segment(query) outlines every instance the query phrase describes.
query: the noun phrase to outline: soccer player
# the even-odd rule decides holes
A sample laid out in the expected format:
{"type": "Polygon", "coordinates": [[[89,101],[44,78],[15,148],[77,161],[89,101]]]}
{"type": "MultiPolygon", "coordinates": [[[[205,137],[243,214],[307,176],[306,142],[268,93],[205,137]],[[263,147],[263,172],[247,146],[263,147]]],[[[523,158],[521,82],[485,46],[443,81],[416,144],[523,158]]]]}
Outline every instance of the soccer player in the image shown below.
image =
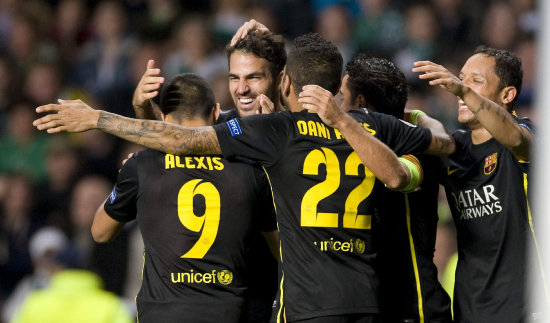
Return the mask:
{"type": "MultiPolygon", "coordinates": [[[[252,20],[244,25],[254,24],[257,30],[239,38],[226,47],[229,69],[228,81],[231,95],[236,108],[221,112],[217,122],[222,123],[234,118],[249,116],[258,113],[268,113],[282,110],[282,105],[279,98],[279,89],[282,76],[282,71],[286,61],[285,43],[283,38],[270,32],[262,25],[252,20]]],[[[269,320],[275,295],[277,289],[278,265],[264,239],[261,235],[256,235],[248,255],[249,263],[249,301],[250,309],[249,322],[265,322],[269,320]]],[[[137,117],[141,119],[149,119],[160,120],[160,109],[151,99],[156,96],[164,80],[159,69],[154,67],[154,61],[150,60],[144,73],[135,90],[132,103],[137,117]]]]}
{"type": "MultiPolygon", "coordinates": [[[[382,197],[377,202],[382,214],[377,232],[379,249],[377,258],[380,280],[382,315],[385,322],[452,322],[450,299],[438,281],[437,269],[433,262],[438,216],[437,212],[439,184],[436,175],[440,160],[432,155],[406,156],[422,164],[423,179],[418,188],[411,192],[403,193],[387,189],[383,191],[382,197]]],[[[370,57],[360,53],[347,64],[340,92],[342,96],[342,109],[347,110],[367,107],[374,111],[391,115],[403,119],[408,93],[405,77],[402,71],[391,61],[381,58],[370,57]]],[[[417,111],[412,111],[413,116],[422,118],[423,125],[446,132],[441,124],[425,115],[419,116],[417,111]]],[[[418,120],[411,120],[415,125],[418,120]]]]}
{"type": "MultiPolygon", "coordinates": [[[[107,242],[114,238],[125,222],[137,219],[145,245],[142,287],[137,297],[138,316],[139,322],[180,322],[182,318],[189,321],[228,322],[243,322],[248,316],[246,298],[249,270],[246,265],[245,255],[255,231],[263,230],[278,249],[276,225],[273,211],[271,193],[262,170],[253,163],[242,161],[229,161],[217,155],[197,156],[180,156],[147,150],[135,154],[124,164],[112,193],[96,213],[92,229],[93,238],[99,242],[107,242]]],[[[177,76],[162,88],[160,101],[161,115],[165,121],[187,126],[203,126],[213,124],[220,112],[209,85],[201,78],[190,73],[177,76]]]]}
{"type": "MultiPolygon", "coordinates": [[[[255,30],[248,30],[242,38],[238,38],[226,47],[229,71],[228,77],[230,93],[236,109],[222,111],[219,122],[224,122],[235,117],[243,117],[261,113],[267,113],[283,110],[279,95],[279,89],[282,77],[282,73],[286,60],[286,55],[284,39],[280,36],[272,33],[263,25],[252,20],[244,26],[254,26],[255,30]]],[[[154,67],[154,61],[150,60],[146,70],[135,90],[132,103],[137,117],[143,119],[160,120],[160,111],[158,107],[151,99],[158,95],[158,91],[164,81],[160,69],[154,67]]]]}
{"type": "MultiPolygon", "coordinates": [[[[511,52],[479,46],[465,63],[457,77],[441,66],[428,61],[415,62],[413,72],[421,73],[418,78],[429,81],[430,85],[439,86],[458,97],[458,121],[466,126],[468,130],[458,130],[452,134],[458,149],[450,156],[442,178],[457,230],[458,248],[458,258],[454,291],[454,313],[456,322],[521,322],[530,319],[525,298],[525,280],[527,264],[526,254],[532,243],[536,244],[529,205],[528,194],[530,153],[534,142],[532,123],[528,118],[518,118],[513,109],[522,85],[522,72],[521,61],[511,52]]],[[[539,285],[546,287],[543,279],[539,285]]]]}
{"type": "Polygon", "coordinates": [[[287,59],[281,87],[281,96],[289,111],[231,120],[213,127],[188,128],[159,122],[135,120],[102,111],[94,110],[81,101],[66,101],[37,108],[37,112],[57,111],[33,122],[41,130],[47,129],[51,133],[66,131],[76,132],[97,128],[151,148],[179,154],[202,154],[223,153],[225,157],[242,156],[259,162],[267,173],[272,188],[281,240],[281,254],[283,273],[281,288],[282,306],[278,318],[286,317],[286,321],[343,321],[372,322],[378,318],[378,281],[373,265],[376,252],[372,231],[375,227],[373,201],[382,185],[376,178],[390,187],[397,189],[410,189],[410,183],[418,183],[417,171],[410,171],[416,165],[399,160],[395,154],[414,153],[429,151],[444,154],[453,145],[450,136],[436,138],[429,130],[405,124],[395,118],[366,110],[355,110],[330,122],[337,127],[329,127],[314,113],[305,110],[298,100],[298,94],[306,84],[316,84],[336,95],[339,88],[342,69],[342,58],[336,47],[316,34],[307,34],[296,39],[287,59]],[[355,136],[358,128],[369,132],[369,136],[355,136]],[[356,153],[346,141],[355,143],[361,138],[356,153]]]}

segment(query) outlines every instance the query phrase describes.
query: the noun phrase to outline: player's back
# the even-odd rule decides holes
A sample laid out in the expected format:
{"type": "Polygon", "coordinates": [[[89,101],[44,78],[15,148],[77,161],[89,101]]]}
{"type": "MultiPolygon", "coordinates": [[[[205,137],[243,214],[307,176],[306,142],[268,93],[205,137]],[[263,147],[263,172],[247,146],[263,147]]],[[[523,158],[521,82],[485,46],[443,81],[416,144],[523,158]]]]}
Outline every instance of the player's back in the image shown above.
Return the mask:
{"type": "MultiPolygon", "coordinates": [[[[303,111],[295,113],[284,112],[229,121],[227,125],[217,125],[216,128],[224,156],[242,156],[259,161],[265,168],[271,183],[277,212],[280,235],[283,273],[282,296],[282,306],[289,321],[323,316],[378,312],[378,282],[373,263],[376,253],[372,232],[373,200],[382,185],[369,170],[365,169],[357,155],[337,130],[326,126],[316,114],[303,111]]],[[[420,129],[406,131],[396,118],[361,111],[354,114],[366,129],[399,152],[422,151],[427,147],[430,137],[422,136],[420,129]]]]}
{"type": "Polygon", "coordinates": [[[257,230],[271,231],[275,229],[271,208],[265,209],[266,205],[272,207],[269,190],[258,168],[246,162],[231,162],[218,156],[178,156],[147,150],[138,154],[127,162],[135,165],[139,182],[137,196],[137,217],[145,244],[143,278],[143,284],[137,298],[139,322],[180,322],[183,318],[190,322],[241,322],[246,315],[247,311],[245,298],[247,279],[245,252],[253,232],[257,230]]]}

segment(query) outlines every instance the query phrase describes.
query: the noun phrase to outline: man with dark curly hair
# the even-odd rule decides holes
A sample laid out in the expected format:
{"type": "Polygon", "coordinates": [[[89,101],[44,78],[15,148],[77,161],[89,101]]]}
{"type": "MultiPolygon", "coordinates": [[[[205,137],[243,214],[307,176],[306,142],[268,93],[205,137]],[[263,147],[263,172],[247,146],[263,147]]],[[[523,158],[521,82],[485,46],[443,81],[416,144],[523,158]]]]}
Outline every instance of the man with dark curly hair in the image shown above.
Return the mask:
{"type": "Polygon", "coordinates": [[[282,77],[282,71],[286,62],[286,55],[284,39],[280,35],[276,35],[268,31],[256,30],[226,47],[229,67],[229,88],[237,113],[232,113],[232,117],[252,115],[256,113],[268,113],[274,111],[281,111],[283,108],[280,101],[279,88],[282,77]]]}
{"type": "MultiPolygon", "coordinates": [[[[440,161],[436,156],[419,155],[409,158],[416,158],[423,168],[423,181],[414,192],[403,193],[386,189],[378,200],[378,207],[382,213],[378,230],[378,242],[379,250],[377,259],[380,281],[382,315],[386,322],[430,322],[447,323],[452,321],[449,297],[438,281],[437,269],[433,262],[438,216],[437,212],[439,188],[437,173],[440,161]]],[[[347,64],[340,92],[342,96],[342,109],[348,110],[366,107],[374,111],[394,116],[401,119],[405,117],[405,106],[408,96],[408,89],[404,74],[394,63],[386,59],[359,54],[347,64]]],[[[408,120],[421,125],[445,131],[439,122],[422,114],[412,118],[419,111],[407,111],[406,116],[408,120]]]]}

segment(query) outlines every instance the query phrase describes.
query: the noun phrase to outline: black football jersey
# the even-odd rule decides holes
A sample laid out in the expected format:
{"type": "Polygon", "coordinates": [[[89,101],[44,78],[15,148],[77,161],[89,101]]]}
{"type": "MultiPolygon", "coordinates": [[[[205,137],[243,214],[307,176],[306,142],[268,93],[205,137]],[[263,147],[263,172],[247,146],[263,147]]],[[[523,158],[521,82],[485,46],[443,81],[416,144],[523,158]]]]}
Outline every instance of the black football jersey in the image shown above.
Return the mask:
{"type": "MultiPolygon", "coordinates": [[[[456,152],[450,156],[442,172],[443,182],[457,231],[458,247],[458,262],[456,270],[454,293],[454,314],[457,322],[521,322],[526,312],[526,305],[524,297],[528,244],[533,241],[532,231],[529,223],[531,219],[528,196],[528,187],[529,163],[520,161],[505,147],[493,139],[478,145],[473,145],[470,131],[459,130],[453,134],[457,147],[456,152]]],[[[526,118],[516,120],[528,129],[532,129],[532,122],[526,118]]]]}
{"type": "MultiPolygon", "coordinates": [[[[270,318],[274,299],[278,288],[278,277],[279,273],[277,260],[273,256],[265,239],[259,232],[253,239],[253,242],[247,251],[247,266],[249,270],[248,289],[248,296],[250,303],[250,310],[249,319],[253,322],[259,322],[268,320],[270,318]]],[[[238,110],[234,108],[222,111],[216,123],[224,123],[234,118],[239,117],[238,110]]],[[[272,205],[272,200],[268,202],[272,205]]]]}
{"type": "Polygon", "coordinates": [[[145,246],[142,286],[137,296],[138,316],[140,322],[180,322],[184,319],[190,322],[240,322],[248,316],[246,303],[247,271],[245,255],[255,231],[272,231],[276,229],[271,193],[262,170],[252,163],[227,161],[220,156],[180,156],[147,150],[133,155],[122,168],[113,191],[105,204],[105,211],[117,221],[126,222],[137,218],[145,246]]]}
{"type": "Polygon", "coordinates": [[[439,158],[425,155],[417,155],[423,170],[423,180],[419,186],[414,192],[404,193],[387,189],[382,191],[381,198],[377,200],[380,211],[379,222],[377,233],[379,249],[377,264],[380,273],[382,310],[385,321],[390,322],[452,322],[450,297],[439,283],[437,269],[433,262],[438,218],[437,210],[438,206],[439,185],[437,175],[439,167],[439,158]]]}
{"type": "MultiPolygon", "coordinates": [[[[289,321],[332,315],[379,312],[378,295],[378,280],[373,266],[377,248],[372,234],[375,196],[382,185],[369,170],[363,166],[358,156],[347,143],[338,130],[325,125],[316,114],[305,111],[294,113],[285,111],[266,115],[259,115],[233,120],[214,126],[225,157],[240,156],[257,161],[265,168],[272,189],[280,234],[282,265],[281,304],[289,321]]],[[[428,130],[404,123],[393,117],[372,112],[363,109],[350,112],[368,131],[400,154],[423,152],[431,142],[431,134],[428,130]]]]}

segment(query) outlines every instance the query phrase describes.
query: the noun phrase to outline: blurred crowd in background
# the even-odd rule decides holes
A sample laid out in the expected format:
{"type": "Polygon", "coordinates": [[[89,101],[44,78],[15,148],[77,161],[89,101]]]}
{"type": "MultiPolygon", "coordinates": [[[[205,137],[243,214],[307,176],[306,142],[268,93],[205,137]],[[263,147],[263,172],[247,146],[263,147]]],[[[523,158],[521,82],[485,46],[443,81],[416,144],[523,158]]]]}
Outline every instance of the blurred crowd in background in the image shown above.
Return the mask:
{"type": "MultiPolygon", "coordinates": [[[[227,80],[227,59],[224,50],[235,30],[252,17],[289,40],[313,30],[339,47],[346,62],[359,52],[392,59],[404,72],[410,85],[408,107],[421,109],[443,122],[451,132],[459,126],[456,120],[457,99],[445,91],[429,86],[411,72],[413,61],[432,60],[457,73],[474,48],[480,44],[514,51],[523,60],[524,80],[517,108],[518,115],[537,120],[532,110],[535,71],[536,33],[541,19],[537,17],[535,0],[480,1],[476,0],[225,0],[136,0],[114,1],[68,0],[51,1],[23,0],[0,0],[0,307],[3,321],[7,321],[18,301],[13,301],[14,291],[25,279],[40,272],[40,259],[64,245],[62,235],[78,250],[80,265],[99,274],[106,289],[132,302],[139,288],[142,246],[135,224],[128,225],[114,243],[99,246],[92,241],[90,229],[94,213],[110,192],[122,160],[131,152],[141,149],[98,131],[75,134],[46,135],[34,129],[31,122],[36,118],[35,107],[54,102],[58,99],[81,99],[93,106],[134,118],[131,102],[133,91],[145,69],[148,59],[154,59],[167,79],[181,72],[195,72],[209,81],[223,109],[233,108],[227,80]],[[50,230],[37,241],[30,243],[35,233],[46,226],[50,230]]],[[[452,222],[442,200],[436,262],[441,273],[454,247],[452,222]]]]}

